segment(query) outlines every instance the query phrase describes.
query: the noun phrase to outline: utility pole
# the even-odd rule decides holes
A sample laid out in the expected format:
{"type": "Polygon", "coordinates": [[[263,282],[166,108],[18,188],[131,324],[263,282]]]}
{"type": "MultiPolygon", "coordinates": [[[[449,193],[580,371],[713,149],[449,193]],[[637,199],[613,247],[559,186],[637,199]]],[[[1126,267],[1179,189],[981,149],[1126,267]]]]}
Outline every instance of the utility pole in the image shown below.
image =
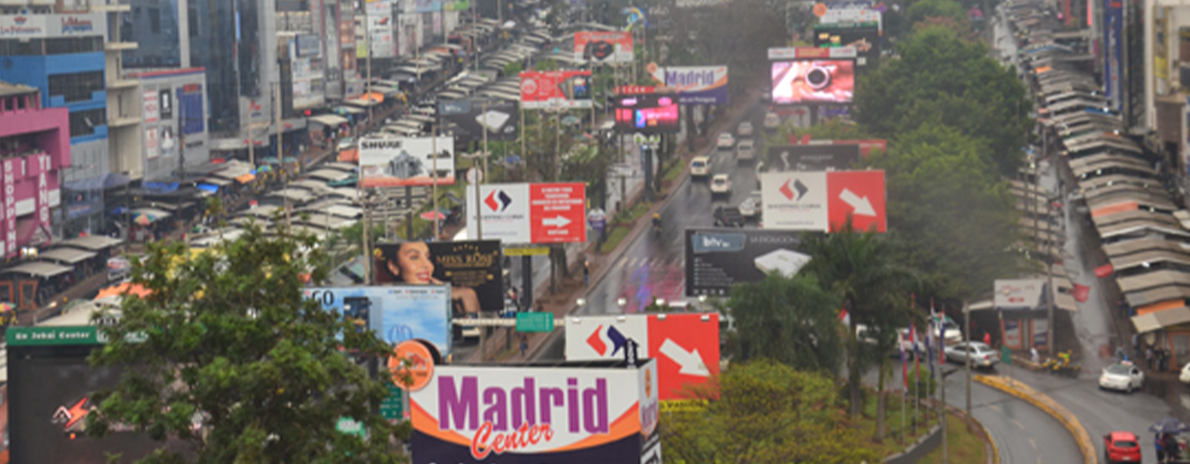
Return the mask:
{"type": "Polygon", "coordinates": [[[250,165],[255,169],[254,146],[254,137],[252,132],[253,126],[253,119],[252,115],[254,110],[255,104],[254,100],[249,100],[249,107],[247,131],[247,140],[249,160],[250,165]]]}
{"type": "MultiPolygon", "coordinates": [[[[283,109],[281,91],[280,80],[274,82],[275,96],[274,112],[275,114],[275,122],[277,129],[276,141],[277,157],[279,162],[284,163],[284,155],[282,139],[283,137],[282,115],[283,109]]],[[[291,215],[288,195],[284,196],[285,206],[285,216],[287,228],[292,226],[291,221],[291,215]]],[[[288,186],[289,175],[284,178],[286,187],[288,186]]]]}
{"type": "MultiPolygon", "coordinates": [[[[963,310],[965,322],[965,335],[967,358],[970,361],[971,326],[970,306],[964,300],[963,305],[963,310]]],[[[970,425],[972,403],[971,396],[972,377],[971,370],[971,365],[968,361],[966,365],[966,413],[968,421],[968,425],[970,425]]]]}

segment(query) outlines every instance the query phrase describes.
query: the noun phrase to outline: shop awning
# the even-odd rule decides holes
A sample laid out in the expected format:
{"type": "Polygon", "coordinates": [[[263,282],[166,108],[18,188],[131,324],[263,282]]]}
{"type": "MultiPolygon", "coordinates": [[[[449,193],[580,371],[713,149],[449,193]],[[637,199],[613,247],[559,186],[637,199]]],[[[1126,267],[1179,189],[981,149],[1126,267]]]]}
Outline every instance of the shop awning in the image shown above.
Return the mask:
{"type": "Polygon", "coordinates": [[[95,257],[96,253],[68,247],[61,247],[40,253],[40,258],[52,260],[68,264],[74,264],[95,257]]]}
{"type": "Polygon", "coordinates": [[[307,120],[326,126],[338,126],[347,123],[347,119],[337,115],[327,114],[319,115],[308,117],[307,120]]]}
{"type": "Polygon", "coordinates": [[[213,185],[220,187],[228,185],[232,182],[230,179],[224,179],[217,177],[211,177],[204,180],[204,182],[213,185]]]}
{"type": "Polygon", "coordinates": [[[1173,309],[1163,310],[1130,318],[1131,319],[1137,333],[1145,333],[1155,331],[1163,328],[1180,324],[1190,322],[1190,307],[1182,306],[1173,309]]]}
{"type": "Polygon", "coordinates": [[[251,173],[246,173],[235,178],[236,181],[242,184],[244,184],[255,180],[255,175],[251,173]]]}
{"type": "Polygon", "coordinates": [[[47,262],[30,262],[0,271],[0,273],[16,273],[27,274],[43,278],[49,278],[71,271],[71,268],[47,262]]]}
{"type": "MultiPolygon", "coordinates": [[[[367,111],[360,108],[349,106],[338,106],[333,109],[334,112],[341,114],[349,113],[354,114],[363,114],[367,111]]],[[[345,103],[351,103],[349,101],[345,103]]]]}
{"type": "Polygon", "coordinates": [[[195,186],[199,189],[211,193],[216,193],[218,190],[220,186],[212,184],[206,183],[200,183],[195,186]]]}
{"type": "Polygon", "coordinates": [[[375,105],[379,102],[368,98],[357,98],[355,99],[346,100],[343,102],[350,105],[354,105],[358,107],[362,107],[367,108],[375,105]]]}
{"type": "Polygon", "coordinates": [[[84,236],[57,242],[55,246],[69,246],[94,251],[101,250],[115,245],[122,244],[121,240],[105,236],[84,236]]]}

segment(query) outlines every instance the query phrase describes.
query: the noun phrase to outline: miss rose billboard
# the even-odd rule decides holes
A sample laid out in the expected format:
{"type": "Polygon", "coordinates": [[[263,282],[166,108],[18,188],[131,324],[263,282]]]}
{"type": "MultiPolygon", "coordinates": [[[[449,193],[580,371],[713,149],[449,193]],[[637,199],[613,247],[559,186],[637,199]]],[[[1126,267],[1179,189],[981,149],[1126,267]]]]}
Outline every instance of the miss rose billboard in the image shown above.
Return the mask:
{"type": "Polygon", "coordinates": [[[413,463],[661,463],[656,429],[659,413],[657,366],[655,360],[647,360],[637,367],[626,367],[621,363],[591,366],[511,367],[475,366],[436,366],[428,383],[411,393],[410,406],[414,430],[411,447],[413,463]]]}

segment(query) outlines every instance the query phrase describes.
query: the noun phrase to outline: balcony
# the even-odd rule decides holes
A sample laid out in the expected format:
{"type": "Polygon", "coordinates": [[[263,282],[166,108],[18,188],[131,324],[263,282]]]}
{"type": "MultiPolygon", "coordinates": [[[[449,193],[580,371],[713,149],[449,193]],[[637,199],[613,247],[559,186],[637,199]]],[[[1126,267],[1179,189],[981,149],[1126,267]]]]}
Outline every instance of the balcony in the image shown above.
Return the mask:
{"type": "Polygon", "coordinates": [[[139,81],[135,79],[120,78],[113,81],[109,81],[106,87],[109,90],[118,90],[123,89],[134,88],[138,85],[139,81]]]}
{"type": "Polygon", "coordinates": [[[127,50],[134,50],[138,48],[138,44],[134,42],[105,42],[104,46],[105,52],[121,52],[127,50]]]}
{"type": "Polygon", "coordinates": [[[107,122],[109,128],[125,127],[138,124],[141,120],[141,116],[123,116],[109,115],[107,122]]]}

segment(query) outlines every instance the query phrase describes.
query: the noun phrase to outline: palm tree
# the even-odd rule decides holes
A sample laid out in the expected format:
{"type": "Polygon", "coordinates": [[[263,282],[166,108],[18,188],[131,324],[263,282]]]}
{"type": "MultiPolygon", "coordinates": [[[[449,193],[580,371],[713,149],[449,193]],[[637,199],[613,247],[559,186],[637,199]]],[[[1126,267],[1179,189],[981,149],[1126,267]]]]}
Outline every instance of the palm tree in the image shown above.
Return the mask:
{"type": "Polygon", "coordinates": [[[813,276],[799,275],[787,277],[774,272],[759,282],[738,284],[732,288],[731,296],[723,312],[733,318],[737,334],[746,336],[736,338],[734,360],[744,362],[755,359],[771,359],[799,370],[837,373],[840,366],[840,340],[837,313],[840,301],[834,294],[824,290],[813,276]]]}

